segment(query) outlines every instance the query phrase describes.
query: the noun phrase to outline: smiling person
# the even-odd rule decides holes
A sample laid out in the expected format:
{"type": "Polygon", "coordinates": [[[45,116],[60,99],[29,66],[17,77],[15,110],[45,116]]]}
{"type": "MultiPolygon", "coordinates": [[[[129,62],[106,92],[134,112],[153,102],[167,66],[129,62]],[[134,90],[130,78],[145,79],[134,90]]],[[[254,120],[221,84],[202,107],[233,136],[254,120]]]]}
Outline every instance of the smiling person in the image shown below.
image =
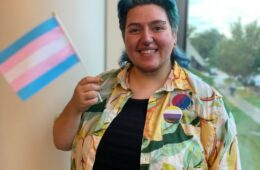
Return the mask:
{"type": "Polygon", "coordinates": [[[226,112],[221,95],[213,88],[177,64],[174,57],[174,51],[176,47],[178,19],[178,12],[175,0],[118,0],[118,11],[119,23],[126,49],[121,58],[121,68],[103,73],[96,77],[86,77],[81,80],[76,87],[73,96],[60,115],[56,120],[53,127],[54,141],[57,148],[63,150],[72,150],[72,160],[71,169],[76,170],[88,169],[103,170],[128,170],[149,169],[154,170],[169,169],[240,169],[240,161],[234,120],[231,113],[226,112]],[[103,102],[98,99],[98,94],[102,94],[103,102]]]}

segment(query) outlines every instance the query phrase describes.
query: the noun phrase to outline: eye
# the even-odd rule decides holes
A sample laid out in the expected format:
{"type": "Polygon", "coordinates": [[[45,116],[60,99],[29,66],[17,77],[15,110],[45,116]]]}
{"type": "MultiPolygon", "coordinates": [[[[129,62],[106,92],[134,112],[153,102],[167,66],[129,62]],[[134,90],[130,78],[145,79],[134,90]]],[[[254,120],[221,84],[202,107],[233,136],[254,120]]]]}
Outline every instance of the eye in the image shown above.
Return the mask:
{"type": "Polygon", "coordinates": [[[155,32],[160,32],[166,29],[165,28],[164,26],[155,26],[151,29],[155,32]]]}
{"type": "Polygon", "coordinates": [[[140,33],[140,29],[138,28],[130,28],[129,27],[128,32],[132,34],[136,34],[140,33]]]}

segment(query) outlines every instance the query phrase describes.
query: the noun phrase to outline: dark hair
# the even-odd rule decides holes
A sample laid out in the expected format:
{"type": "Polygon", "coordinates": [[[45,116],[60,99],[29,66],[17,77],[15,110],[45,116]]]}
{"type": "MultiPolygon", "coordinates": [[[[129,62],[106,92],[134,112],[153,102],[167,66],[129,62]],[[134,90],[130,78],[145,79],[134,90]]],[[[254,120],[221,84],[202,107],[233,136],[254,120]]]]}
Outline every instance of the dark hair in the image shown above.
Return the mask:
{"type": "MultiPolygon", "coordinates": [[[[165,10],[166,13],[171,26],[173,31],[177,33],[179,21],[179,16],[178,11],[177,4],[175,0],[119,0],[118,5],[118,13],[119,25],[123,38],[124,36],[125,28],[126,24],[127,14],[129,10],[137,6],[142,5],[149,4],[153,4],[157,5],[161,7],[165,10]]],[[[119,63],[120,66],[124,66],[125,64],[130,62],[131,63],[127,54],[124,50],[120,58],[119,63]]],[[[174,48],[173,51],[171,54],[171,60],[173,64],[175,56],[174,52],[174,48]]]]}
{"type": "Polygon", "coordinates": [[[173,31],[177,32],[178,29],[179,19],[177,4],[175,0],[119,0],[118,5],[118,12],[119,26],[122,34],[124,37],[124,33],[126,24],[127,14],[129,10],[135,7],[140,5],[151,4],[155,4],[161,7],[165,10],[166,13],[173,31]]]}

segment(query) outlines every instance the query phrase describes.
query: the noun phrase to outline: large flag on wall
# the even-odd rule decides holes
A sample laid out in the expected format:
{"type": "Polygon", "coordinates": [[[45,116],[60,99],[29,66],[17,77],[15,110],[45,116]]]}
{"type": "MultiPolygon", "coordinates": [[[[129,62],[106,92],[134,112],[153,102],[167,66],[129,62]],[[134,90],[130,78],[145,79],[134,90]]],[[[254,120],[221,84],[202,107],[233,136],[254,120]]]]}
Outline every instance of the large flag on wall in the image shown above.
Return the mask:
{"type": "Polygon", "coordinates": [[[62,28],[57,21],[55,17],[52,17],[42,23],[23,36],[7,48],[1,52],[0,57],[0,71],[8,82],[12,88],[22,100],[26,100],[38,92],[44,87],[50,83],[74,65],[79,62],[78,56],[76,55],[75,51],[72,46],[65,34],[62,28]]]}

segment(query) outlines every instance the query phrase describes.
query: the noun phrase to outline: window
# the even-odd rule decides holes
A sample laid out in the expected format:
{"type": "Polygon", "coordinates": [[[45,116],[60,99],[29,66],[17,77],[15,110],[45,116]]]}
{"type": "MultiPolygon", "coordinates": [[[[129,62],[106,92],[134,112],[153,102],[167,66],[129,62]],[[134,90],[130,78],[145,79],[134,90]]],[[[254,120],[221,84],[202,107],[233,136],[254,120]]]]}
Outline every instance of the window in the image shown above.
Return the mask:
{"type": "Polygon", "coordinates": [[[259,8],[260,2],[253,0],[189,0],[187,21],[188,25],[186,41],[186,54],[191,60],[191,70],[199,74],[208,82],[214,86],[222,93],[229,108],[235,118],[237,126],[241,161],[243,169],[255,169],[260,166],[260,161],[258,161],[260,154],[260,89],[260,26],[258,23],[260,19],[260,12],[259,8]]]}

